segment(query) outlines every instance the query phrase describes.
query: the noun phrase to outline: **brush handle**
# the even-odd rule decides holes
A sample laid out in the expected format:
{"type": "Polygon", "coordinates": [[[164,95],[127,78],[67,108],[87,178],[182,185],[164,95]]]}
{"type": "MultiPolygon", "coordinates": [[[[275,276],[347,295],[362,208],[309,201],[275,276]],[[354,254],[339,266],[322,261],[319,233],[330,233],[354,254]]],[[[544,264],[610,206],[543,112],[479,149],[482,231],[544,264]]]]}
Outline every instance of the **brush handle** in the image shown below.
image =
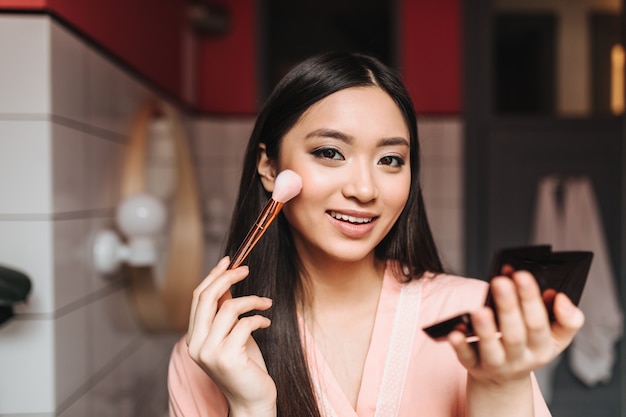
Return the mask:
{"type": "Polygon", "coordinates": [[[246,237],[233,257],[229,266],[228,269],[233,269],[241,265],[261,237],[279,213],[284,204],[271,198],[257,218],[254,224],[249,231],[246,237]]]}

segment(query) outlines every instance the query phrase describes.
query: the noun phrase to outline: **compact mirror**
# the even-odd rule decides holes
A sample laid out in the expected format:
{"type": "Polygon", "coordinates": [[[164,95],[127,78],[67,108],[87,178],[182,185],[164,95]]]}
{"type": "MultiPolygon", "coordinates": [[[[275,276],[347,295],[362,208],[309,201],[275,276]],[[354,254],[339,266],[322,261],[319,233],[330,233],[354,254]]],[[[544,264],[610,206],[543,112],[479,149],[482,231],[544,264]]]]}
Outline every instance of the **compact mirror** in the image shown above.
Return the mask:
{"type": "MultiPolygon", "coordinates": [[[[501,275],[504,267],[509,266],[516,270],[526,270],[533,274],[539,285],[542,293],[548,290],[565,293],[574,304],[578,305],[585,285],[593,256],[592,252],[584,251],[573,251],[553,252],[550,245],[538,245],[521,247],[500,249],[495,255],[492,262],[490,277],[501,275]]],[[[454,330],[461,330],[468,337],[474,337],[470,314],[467,312],[443,321],[429,326],[423,329],[428,335],[435,339],[442,339],[454,330]]],[[[485,305],[494,308],[491,292],[489,291],[486,298],[485,305]]],[[[555,320],[550,305],[547,305],[550,319],[555,320]]]]}

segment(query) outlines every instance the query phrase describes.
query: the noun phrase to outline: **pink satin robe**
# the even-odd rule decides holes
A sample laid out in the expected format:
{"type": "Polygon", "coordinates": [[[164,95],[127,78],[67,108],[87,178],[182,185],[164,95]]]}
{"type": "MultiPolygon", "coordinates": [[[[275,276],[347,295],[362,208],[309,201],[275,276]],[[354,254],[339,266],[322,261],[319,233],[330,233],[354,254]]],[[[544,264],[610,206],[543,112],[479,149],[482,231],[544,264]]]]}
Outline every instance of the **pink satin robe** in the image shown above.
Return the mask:
{"type": "MultiPolygon", "coordinates": [[[[324,417],[406,417],[418,415],[432,417],[460,417],[465,415],[465,399],[466,371],[460,364],[452,348],[445,342],[434,342],[421,329],[429,324],[478,307],[484,302],[487,286],[483,281],[456,276],[427,274],[421,279],[401,284],[387,268],[385,274],[370,346],[366,361],[356,410],[353,409],[315,345],[308,330],[301,324],[301,334],[320,409],[324,417]]],[[[170,415],[178,417],[225,417],[229,414],[227,404],[219,389],[188,355],[185,340],[181,339],[173,349],[169,371],[170,415]]],[[[533,377],[535,417],[551,416],[533,377]]]]}

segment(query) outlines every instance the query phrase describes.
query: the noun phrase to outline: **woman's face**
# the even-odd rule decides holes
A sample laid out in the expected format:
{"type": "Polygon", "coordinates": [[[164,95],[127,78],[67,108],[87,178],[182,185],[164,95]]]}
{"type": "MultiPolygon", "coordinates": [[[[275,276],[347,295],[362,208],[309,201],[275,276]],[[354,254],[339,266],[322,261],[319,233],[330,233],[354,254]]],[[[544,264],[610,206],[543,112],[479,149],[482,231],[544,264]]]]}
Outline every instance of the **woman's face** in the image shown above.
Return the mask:
{"type": "Polygon", "coordinates": [[[336,92],[311,106],[282,140],[278,163],[278,170],[290,169],[301,175],[303,183],[302,192],[285,206],[283,211],[289,222],[298,252],[303,261],[315,262],[326,261],[355,262],[373,255],[373,251],[393,226],[404,207],[408,197],[411,182],[409,133],[402,113],[390,96],[378,87],[353,87],[336,92]]]}

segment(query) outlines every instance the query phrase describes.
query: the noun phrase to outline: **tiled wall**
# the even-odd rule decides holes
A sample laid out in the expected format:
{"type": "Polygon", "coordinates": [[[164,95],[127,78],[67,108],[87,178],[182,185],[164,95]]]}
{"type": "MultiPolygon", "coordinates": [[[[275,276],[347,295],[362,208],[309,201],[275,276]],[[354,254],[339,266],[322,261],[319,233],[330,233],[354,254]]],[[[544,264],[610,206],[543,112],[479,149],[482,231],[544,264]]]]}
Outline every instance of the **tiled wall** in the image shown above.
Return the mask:
{"type": "Polygon", "coordinates": [[[91,242],[95,232],[102,228],[112,226],[113,210],[119,196],[121,162],[130,118],[138,105],[153,94],[149,89],[50,18],[43,15],[0,15],[0,222],[0,264],[22,270],[32,278],[33,290],[27,304],[19,307],[17,317],[0,327],[0,416],[76,417],[95,416],[163,416],[166,404],[165,381],[166,363],[175,335],[149,336],[137,325],[121,278],[103,279],[91,267],[91,242]]]}
{"type": "Polygon", "coordinates": [[[223,254],[226,233],[238,189],[243,158],[248,138],[252,130],[254,122],[253,117],[223,119],[201,118],[192,121],[192,135],[195,139],[195,154],[199,178],[199,184],[203,197],[206,234],[206,255],[207,271],[211,268],[223,254]]]}
{"type": "Polygon", "coordinates": [[[464,274],[464,243],[463,202],[464,198],[463,157],[463,123],[459,117],[424,117],[418,119],[418,126],[422,156],[422,185],[425,203],[430,224],[445,268],[451,273],[464,274]]]}

